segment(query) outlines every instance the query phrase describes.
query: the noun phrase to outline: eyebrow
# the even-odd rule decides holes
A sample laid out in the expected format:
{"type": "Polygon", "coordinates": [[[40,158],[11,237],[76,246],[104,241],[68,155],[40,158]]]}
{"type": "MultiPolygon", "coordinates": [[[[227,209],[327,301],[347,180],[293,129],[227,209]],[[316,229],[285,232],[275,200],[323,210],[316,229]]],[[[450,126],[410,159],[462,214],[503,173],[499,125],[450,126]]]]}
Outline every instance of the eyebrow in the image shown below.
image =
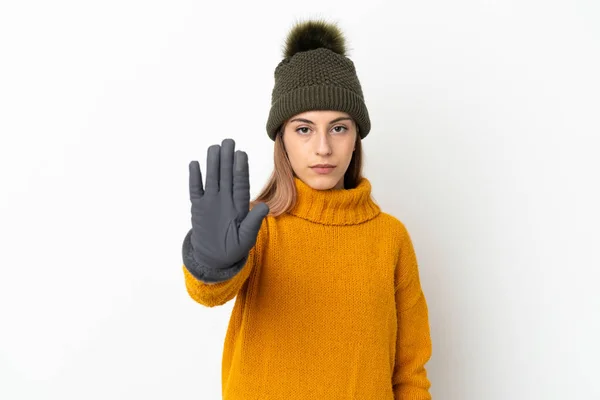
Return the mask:
{"type": "MultiPolygon", "coordinates": [[[[296,118],[289,121],[290,122],[294,122],[296,121],[314,125],[314,122],[311,121],[306,119],[300,118],[296,118]]],[[[347,117],[339,117],[329,122],[329,124],[334,124],[332,123],[338,122],[344,120],[352,120],[351,118],[347,117]]]]}

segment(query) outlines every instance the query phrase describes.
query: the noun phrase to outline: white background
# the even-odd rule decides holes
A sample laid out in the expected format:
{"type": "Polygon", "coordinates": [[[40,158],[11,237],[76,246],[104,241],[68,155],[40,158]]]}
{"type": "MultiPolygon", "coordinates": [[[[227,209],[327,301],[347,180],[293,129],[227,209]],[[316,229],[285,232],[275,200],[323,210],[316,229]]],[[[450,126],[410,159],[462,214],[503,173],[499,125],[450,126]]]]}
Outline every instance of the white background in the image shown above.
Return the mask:
{"type": "Polygon", "coordinates": [[[233,302],[211,309],[197,304],[185,293],[180,246],[191,224],[188,191],[188,163],[197,159],[205,172],[207,147],[229,136],[249,155],[253,197],[271,172],[273,145],[265,130],[275,69],[288,28],[298,19],[322,17],[341,23],[372,115],[372,131],[365,141],[365,172],[381,207],[404,222],[413,238],[429,308],[434,352],[428,368],[435,400],[600,399],[599,191],[600,9],[596,1],[377,1],[227,2],[121,1],[6,1],[0,8],[0,399],[219,399],[222,344],[233,302]]]}

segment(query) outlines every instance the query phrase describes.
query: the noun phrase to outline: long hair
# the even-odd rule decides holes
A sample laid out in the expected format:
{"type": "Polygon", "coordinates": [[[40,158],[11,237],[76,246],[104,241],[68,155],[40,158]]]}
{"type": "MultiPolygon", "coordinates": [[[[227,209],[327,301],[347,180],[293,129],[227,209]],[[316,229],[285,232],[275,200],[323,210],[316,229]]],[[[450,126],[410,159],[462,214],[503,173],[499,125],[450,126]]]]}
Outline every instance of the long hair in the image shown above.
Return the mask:
{"type": "MultiPolygon", "coordinates": [[[[250,202],[250,209],[258,202],[264,202],[270,207],[269,215],[278,216],[292,209],[295,205],[297,196],[296,189],[294,182],[294,173],[283,143],[283,132],[285,124],[277,132],[274,145],[274,168],[269,179],[255,199],[250,202]]],[[[355,148],[349,165],[344,175],[344,189],[355,188],[362,178],[363,156],[361,141],[358,129],[358,125],[355,125],[357,130],[355,148]]]]}

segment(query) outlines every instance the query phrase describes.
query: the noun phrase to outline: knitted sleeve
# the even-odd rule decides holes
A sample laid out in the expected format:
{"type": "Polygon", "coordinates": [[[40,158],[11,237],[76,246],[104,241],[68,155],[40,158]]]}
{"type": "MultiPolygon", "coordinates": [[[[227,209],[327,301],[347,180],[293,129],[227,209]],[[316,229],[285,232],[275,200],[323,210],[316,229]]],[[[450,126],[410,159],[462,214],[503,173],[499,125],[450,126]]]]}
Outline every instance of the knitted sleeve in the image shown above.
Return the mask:
{"type": "Polygon", "coordinates": [[[397,266],[395,296],[397,308],[397,322],[398,326],[397,335],[396,359],[392,382],[395,400],[430,400],[431,396],[429,392],[430,384],[425,366],[431,356],[432,349],[428,316],[428,309],[425,297],[420,284],[418,265],[414,249],[409,235],[403,225],[400,254],[397,266]]]}
{"type": "Polygon", "coordinates": [[[262,224],[257,237],[256,243],[251,249],[248,255],[247,262],[237,274],[231,278],[225,281],[216,283],[206,283],[197,279],[189,272],[184,263],[183,268],[186,289],[191,298],[204,306],[211,307],[222,305],[234,298],[248,279],[258,263],[260,263],[261,255],[265,245],[267,233],[267,224],[265,219],[262,224]]]}

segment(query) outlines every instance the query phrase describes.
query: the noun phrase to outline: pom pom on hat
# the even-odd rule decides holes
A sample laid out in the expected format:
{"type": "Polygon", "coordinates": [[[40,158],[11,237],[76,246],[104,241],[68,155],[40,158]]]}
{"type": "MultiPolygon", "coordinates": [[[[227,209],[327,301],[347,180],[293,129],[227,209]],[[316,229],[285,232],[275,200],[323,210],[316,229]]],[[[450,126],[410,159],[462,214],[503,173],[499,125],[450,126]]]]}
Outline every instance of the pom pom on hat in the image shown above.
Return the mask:
{"type": "Polygon", "coordinates": [[[346,53],[345,39],[341,31],[336,24],[327,22],[322,20],[310,20],[297,23],[290,31],[285,42],[283,53],[284,58],[290,57],[299,52],[313,50],[319,48],[326,48],[345,57],[346,53]]]}

